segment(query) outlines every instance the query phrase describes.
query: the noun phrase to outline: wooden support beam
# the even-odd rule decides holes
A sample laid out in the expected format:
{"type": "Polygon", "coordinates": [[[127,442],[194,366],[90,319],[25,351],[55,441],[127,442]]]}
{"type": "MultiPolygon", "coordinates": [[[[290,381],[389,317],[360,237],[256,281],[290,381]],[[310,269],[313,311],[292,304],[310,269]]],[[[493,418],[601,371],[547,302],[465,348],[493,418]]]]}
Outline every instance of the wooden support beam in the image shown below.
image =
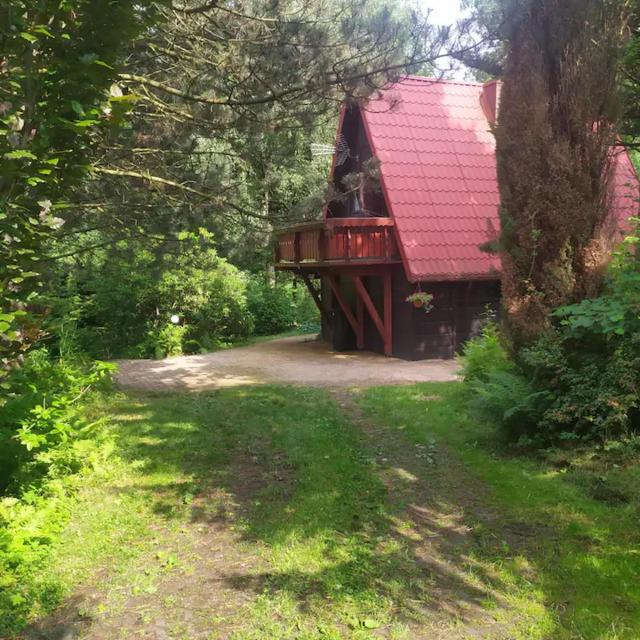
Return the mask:
{"type": "Polygon", "coordinates": [[[393,320],[392,278],[391,272],[384,275],[384,326],[385,330],[384,343],[385,355],[392,355],[393,349],[393,328],[392,324],[393,320]]]}
{"type": "Polygon", "coordinates": [[[330,276],[329,280],[332,291],[356,336],[360,333],[360,327],[349,306],[340,292],[339,284],[335,276],[330,276]]]}
{"type": "MultiPolygon", "coordinates": [[[[388,337],[385,324],[380,317],[376,308],[368,293],[360,276],[356,275],[353,278],[357,293],[364,303],[384,343],[384,351],[385,355],[391,355],[392,351],[392,345],[391,341],[388,337]]],[[[385,321],[391,312],[390,300],[385,306],[385,321]]],[[[386,298],[386,289],[385,296],[386,298]]]]}
{"type": "Polygon", "coordinates": [[[356,317],[359,328],[359,330],[356,335],[357,345],[358,350],[364,350],[364,308],[363,301],[360,295],[356,295],[356,317]]]}
{"type": "Polygon", "coordinates": [[[320,313],[323,318],[329,325],[330,319],[325,308],[323,307],[322,300],[320,294],[316,288],[313,284],[308,274],[303,272],[300,276],[306,286],[320,313]]]}

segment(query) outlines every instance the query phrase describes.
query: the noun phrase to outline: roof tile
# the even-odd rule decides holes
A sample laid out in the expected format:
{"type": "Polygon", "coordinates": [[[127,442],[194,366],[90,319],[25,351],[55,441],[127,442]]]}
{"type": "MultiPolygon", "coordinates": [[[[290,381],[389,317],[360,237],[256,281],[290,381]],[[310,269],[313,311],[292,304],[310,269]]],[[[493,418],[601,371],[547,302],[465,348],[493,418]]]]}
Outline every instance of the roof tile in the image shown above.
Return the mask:
{"type": "MultiPolygon", "coordinates": [[[[500,266],[499,258],[480,250],[479,246],[496,237],[500,226],[498,215],[499,196],[496,175],[495,142],[480,103],[482,84],[445,81],[408,76],[379,94],[362,112],[374,153],[380,159],[382,180],[404,255],[408,278],[413,281],[497,277],[500,266]]],[[[623,150],[615,154],[613,181],[613,209],[617,220],[625,220],[637,211],[638,180],[627,153],[623,150]]]]}

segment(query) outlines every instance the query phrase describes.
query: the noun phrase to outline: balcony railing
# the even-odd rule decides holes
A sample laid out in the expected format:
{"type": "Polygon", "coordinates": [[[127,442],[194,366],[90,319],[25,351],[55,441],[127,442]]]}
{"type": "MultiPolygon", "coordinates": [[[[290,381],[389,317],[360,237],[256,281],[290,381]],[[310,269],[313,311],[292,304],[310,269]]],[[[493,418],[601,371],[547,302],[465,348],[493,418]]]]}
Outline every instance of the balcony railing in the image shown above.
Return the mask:
{"type": "Polygon", "coordinates": [[[323,221],[296,225],[284,230],[277,236],[275,253],[276,265],[283,268],[299,265],[314,266],[354,263],[367,263],[398,262],[400,257],[396,241],[393,220],[389,218],[330,218],[323,221]]]}

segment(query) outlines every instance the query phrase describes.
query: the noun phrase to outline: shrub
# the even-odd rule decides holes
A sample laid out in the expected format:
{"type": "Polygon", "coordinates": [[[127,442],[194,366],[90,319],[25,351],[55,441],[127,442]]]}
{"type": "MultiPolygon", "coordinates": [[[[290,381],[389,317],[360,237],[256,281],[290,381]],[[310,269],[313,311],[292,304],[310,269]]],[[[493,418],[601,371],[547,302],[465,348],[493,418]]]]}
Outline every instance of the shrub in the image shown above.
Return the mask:
{"type": "Polygon", "coordinates": [[[39,568],[48,556],[50,546],[57,538],[64,527],[70,504],[85,466],[98,460],[101,441],[95,434],[96,423],[89,422],[86,413],[86,405],[94,390],[105,384],[113,367],[104,363],[89,364],[51,358],[44,349],[30,352],[22,368],[14,370],[6,380],[6,395],[0,410],[0,636],[5,637],[25,622],[26,617],[38,602],[54,602],[58,596],[56,585],[44,584],[36,579],[39,568]]]}
{"type": "Polygon", "coordinates": [[[515,367],[510,358],[497,324],[489,320],[484,326],[480,334],[467,342],[464,348],[462,362],[464,380],[468,383],[475,381],[487,381],[491,373],[498,371],[511,372],[515,367]]]}
{"type": "Polygon", "coordinates": [[[249,290],[248,306],[253,319],[256,335],[268,335],[283,332],[293,327],[295,322],[295,304],[290,291],[286,286],[279,285],[271,286],[262,279],[254,278],[251,282],[249,290]]]}
{"type": "Polygon", "coordinates": [[[304,287],[298,286],[289,278],[280,279],[274,284],[268,283],[264,277],[255,277],[250,280],[248,291],[248,307],[252,317],[256,335],[270,335],[296,328],[315,329],[319,324],[317,307],[304,287]]]}
{"type": "MultiPolygon", "coordinates": [[[[235,267],[219,257],[213,246],[213,238],[205,230],[197,234],[183,234],[174,242],[147,242],[128,240],[101,250],[86,253],[67,263],[59,270],[55,296],[46,301],[53,307],[53,333],[59,334],[61,325],[74,330],[79,350],[95,357],[156,357],[179,353],[177,330],[167,328],[170,316],[177,313],[185,327],[184,340],[197,340],[202,347],[247,337],[253,330],[252,317],[247,308],[247,277],[235,267]]],[[[96,243],[98,238],[88,239],[96,243]]]]}
{"type": "Polygon", "coordinates": [[[11,491],[45,476],[59,476],[75,469],[75,464],[71,450],[73,443],[83,432],[86,426],[81,416],[82,401],[89,391],[108,381],[113,365],[100,362],[88,364],[52,359],[45,349],[38,349],[29,354],[23,367],[15,370],[7,380],[6,398],[0,411],[0,491],[11,491]]]}
{"type": "Polygon", "coordinates": [[[497,420],[509,435],[544,445],[559,441],[588,440],[606,441],[612,438],[628,438],[640,429],[640,261],[636,249],[640,244],[640,236],[637,232],[630,235],[615,254],[608,275],[606,289],[600,297],[557,309],[554,313],[556,324],[529,347],[520,351],[515,362],[510,361],[501,343],[499,331],[495,325],[488,324],[480,337],[470,342],[465,350],[463,369],[467,386],[471,391],[471,404],[490,420],[497,420]]]}
{"type": "Polygon", "coordinates": [[[549,402],[537,425],[537,437],[542,441],[579,439],[604,441],[629,435],[640,427],[639,421],[640,397],[640,350],[633,337],[610,344],[608,349],[602,350],[595,340],[590,349],[588,344],[578,345],[559,330],[549,334],[521,354],[522,368],[536,388],[547,390],[549,402]]]}
{"type": "Polygon", "coordinates": [[[185,354],[190,355],[201,353],[203,349],[202,345],[195,339],[187,339],[183,341],[182,350],[185,354]]]}
{"type": "Polygon", "coordinates": [[[144,347],[144,355],[158,359],[174,356],[182,355],[183,351],[183,340],[187,329],[185,326],[168,323],[157,327],[149,331],[144,347]]]}
{"type": "Polygon", "coordinates": [[[548,397],[547,391],[535,391],[529,381],[522,375],[515,371],[497,369],[489,372],[484,376],[474,380],[470,383],[471,395],[470,406],[484,418],[497,424],[508,439],[519,439],[521,443],[528,443],[537,426],[544,411],[548,397]]]}
{"type": "Polygon", "coordinates": [[[526,437],[534,429],[543,410],[546,394],[535,390],[510,358],[498,326],[494,321],[487,321],[478,337],[471,339],[465,346],[462,359],[464,382],[469,392],[471,408],[488,421],[495,422],[507,438],[514,439],[526,437]]]}

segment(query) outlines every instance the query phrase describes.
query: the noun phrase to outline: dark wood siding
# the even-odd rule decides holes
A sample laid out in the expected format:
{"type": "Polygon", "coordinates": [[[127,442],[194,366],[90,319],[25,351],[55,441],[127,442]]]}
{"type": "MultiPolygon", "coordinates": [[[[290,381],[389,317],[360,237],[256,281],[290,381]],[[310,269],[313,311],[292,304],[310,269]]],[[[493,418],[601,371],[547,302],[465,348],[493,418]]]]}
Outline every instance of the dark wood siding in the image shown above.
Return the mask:
{"type": "Polygon", "coordinates": [[[477,281],[427,282],[421,283],[421,289],[434,295],[433,308],[428,314],[422,309],[417,309],[405,301],[406,297],[415,291],[416,287],[404,278],[404,274],[400,271],[394,279],[394,354],[402,358],[412,360],[431,358],[452,358],[460,352],[465,342],[477,333],[488,308],[494,313],[498,313],[500,305],[500,285],[498,281],[477,281]]]}
{"type": "MultiPolygon", "coordinates": [[[[389,267],[393,274],[392,294],[393,298],[393,355],[406,360],[414,360],[440,358],[450,359],[460,352],[465,342],[478,333],[482,320],[488,309],[497,314],[500,306],[500,285],[498,281],[421,282],[421,289],[434,295],[433,308],[428,314],[405,301],[406,297],[416,290],[416,286],[406,280],[402,265],[389,267]]],[[[337,303],[333,298],[328,281],[323,277],[322,282],[323,304],[330,318],[330,326],[323,325],[323,336],[337,351],[356,350],[356,339],[354,333],[337,303]]],[[[364,276],[363,281],[380,315],[383,313],[383,283],[380,275],[364,276]]],[[[365,350],[383,353],[383,341],[365,309],[365,350]]],[[[346,274],[339,278],[341,291],[355,313],[355,291],[352,281],[346,274]]]]}

